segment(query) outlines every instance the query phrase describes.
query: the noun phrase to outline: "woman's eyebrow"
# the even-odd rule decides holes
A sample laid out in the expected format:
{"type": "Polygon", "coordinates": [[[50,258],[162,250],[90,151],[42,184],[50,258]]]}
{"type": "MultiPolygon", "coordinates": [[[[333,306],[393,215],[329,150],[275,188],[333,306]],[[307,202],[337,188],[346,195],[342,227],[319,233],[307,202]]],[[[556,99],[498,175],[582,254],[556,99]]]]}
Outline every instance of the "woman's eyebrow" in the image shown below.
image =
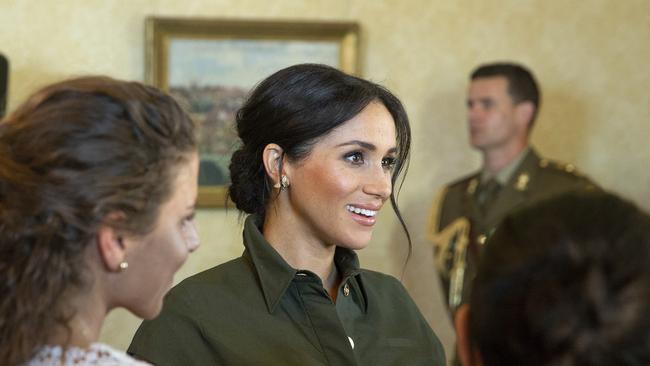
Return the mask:
{"type": "Polygon", "coordinates": [[[346,142],[336,145],[336,147],[339,147],[353,145],[357,145],[369,150],[373,151],[377,149],[375,145],[374,144],[363,141],[357,140],[353,140],[346,142]]]}
{"type": "MultiPolygon", "coordinates": [[[[351,145],[360,146],[370,151],[374,151],[378,149],[377,148],[374,144],[359,140],[352,140],[347,142],[346,142],[336,145],[336,147],[349,146],[351,145]]],[[[386,152],[389,153],[396,153],[397,151],[397,147],[392,147],[386,152]]]]}

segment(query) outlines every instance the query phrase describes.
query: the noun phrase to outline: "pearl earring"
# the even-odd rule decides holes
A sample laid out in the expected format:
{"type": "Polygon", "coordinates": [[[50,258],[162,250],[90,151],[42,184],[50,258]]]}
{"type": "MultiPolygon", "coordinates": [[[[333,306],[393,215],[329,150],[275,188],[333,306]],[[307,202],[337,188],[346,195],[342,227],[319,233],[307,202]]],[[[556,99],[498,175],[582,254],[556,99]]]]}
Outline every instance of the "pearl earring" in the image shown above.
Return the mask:
{"type": "Polygon", "coordinates": [[[282,175],[280,181],[274,185],[274,188],[279,188],[281,192],[282,191],[286,190],[290,185],[288,178],[286,175],[282,175]]]}

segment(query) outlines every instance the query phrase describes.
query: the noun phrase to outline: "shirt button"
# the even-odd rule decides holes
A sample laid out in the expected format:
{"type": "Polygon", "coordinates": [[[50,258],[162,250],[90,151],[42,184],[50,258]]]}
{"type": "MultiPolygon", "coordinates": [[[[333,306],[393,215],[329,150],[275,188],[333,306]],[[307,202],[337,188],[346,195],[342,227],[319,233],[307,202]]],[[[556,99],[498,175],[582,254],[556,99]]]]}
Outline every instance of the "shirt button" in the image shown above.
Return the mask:
{"type": "Polygon", "coordinates": [[[350,292],[349,286],[348,283],[346,283],[343,288],[343,293],[345,297],[349,296],[350,292]]]}

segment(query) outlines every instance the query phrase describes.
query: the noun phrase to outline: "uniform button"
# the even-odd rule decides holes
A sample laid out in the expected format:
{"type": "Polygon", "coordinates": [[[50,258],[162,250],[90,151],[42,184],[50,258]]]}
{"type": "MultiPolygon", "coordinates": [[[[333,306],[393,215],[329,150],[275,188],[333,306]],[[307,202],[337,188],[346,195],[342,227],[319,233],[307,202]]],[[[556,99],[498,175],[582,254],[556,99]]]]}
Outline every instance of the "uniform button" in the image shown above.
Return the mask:
{"type": "Polygon", "coordinates": [[[343,288],[343,293],[345,297],[349,296],[350,292],[349,285],[346,283],[343,288]]]}
{"type": "Polygon", "coordinates": [[[354,345],[355,347],[353,339],[350,337],[348,337],[349,341],[351,345],[352,349],[354,349],[354,345]]]}
{"type": "Polygon", "coordinates": [[[483,234],[482,234],[478,236],[477,240],[479,244],[484,245],[487,239],[487,236],[483,234]]]}

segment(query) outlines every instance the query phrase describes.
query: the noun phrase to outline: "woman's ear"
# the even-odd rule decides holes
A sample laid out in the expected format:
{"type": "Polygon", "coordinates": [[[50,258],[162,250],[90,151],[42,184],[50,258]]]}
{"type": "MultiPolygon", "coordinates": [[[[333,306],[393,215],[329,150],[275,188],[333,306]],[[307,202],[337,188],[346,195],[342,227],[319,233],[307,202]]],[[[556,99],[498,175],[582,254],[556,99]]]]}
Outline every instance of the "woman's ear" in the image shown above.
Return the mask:
{"type": "Polygon", "coordinates": [[[269,143],[271,144],[266,145],[263,151],[263,161],[265,169],[267,175],[272,181],[273,185],[279,184],[281,177],[282,171],[282,160],[284,156],[282,148],[278,145],[274,143],[269,143]]]}
{"type": "Polygon", "coordinates": [[[457,310],[454,316],[454,324],[456,332],[456,338],[457,355],[462,366],[481,366],[482,364],[479,352],[475,350],[471,341],[471,337],[469,325],[470,311],[470,306],[467,304],[462,304],[457,310]]]}
{"type": "Polygon", "coordinates": [[[96,240],[98,252],[106,269],[111,272],[117,272],[121,270],[124,262],[125,264],[126,250],[122,236],[119,236],[115,229],[107,225],[102,225],[99,229],[96,235],[96,240]]]}

